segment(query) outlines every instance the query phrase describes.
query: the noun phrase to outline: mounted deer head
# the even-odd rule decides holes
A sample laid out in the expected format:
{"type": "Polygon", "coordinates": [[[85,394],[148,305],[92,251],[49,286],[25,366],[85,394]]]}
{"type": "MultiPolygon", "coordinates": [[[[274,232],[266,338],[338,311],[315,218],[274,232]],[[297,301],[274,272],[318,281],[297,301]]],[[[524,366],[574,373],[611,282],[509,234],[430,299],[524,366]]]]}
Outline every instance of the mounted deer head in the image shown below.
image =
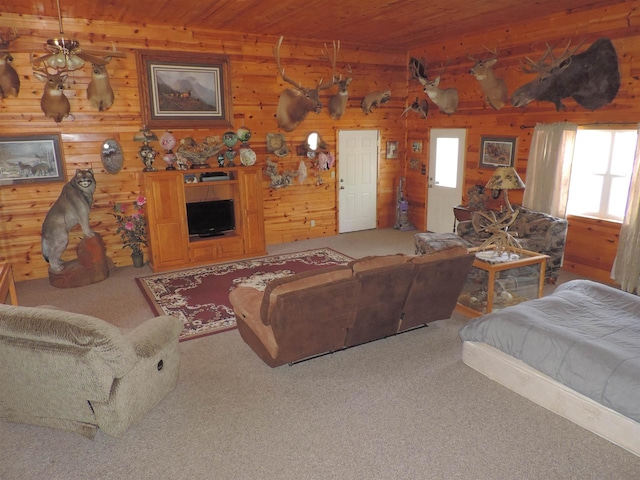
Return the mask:
{"type": "Polygon", "coordinates": [[[41,99],[41,108],[47,117],[53,118],[55,122],[59,123],[70,114],[70,105],[69,101],[63,92],[64,86],[64,82],[67,78],[66,69],[55,69],[54,73],[49,72],[48,67],[37,68],[34,64],[34,76],[43,83],[45,83],[43,95],[41,99]]]}
{"type": "Polygon", "coordinates": [[[423,90],[428,96],[439,108],[444,113],[449,114],[456,113],[458,106],[458,92],[455,88],[439,89],[440,75],[431,81],[421,73],[419,68],[415,63],[411,62],[410,65],[412,75],[423,85],[423,90]]]}
{"type": "Polygon", "coordinates": [[[277,126],[287,132],[291,132],[306,118],[308,113],[312,111],[319,114],[323,106],[319,99],[319,92],[329,88],[337,82],[335,73],[336,69],[336,62],[340,46],[339,44],[333,43],[333,58],[325,47],[324,51],[331,62],[332,70],[329,82],[323,83],[321,79],[315,88],[309,88],[303,87],[301,83],[295,81],[288,77],[281,65],[280,56],[280,49],[283,39],[282,35],[274,48],[274,54],[279,72],[283,80],[289,83],[295,87],[294,89],[286,89],[280,95],[276,114],[277,126]]]}
{"type": "Polygon", "coordinates": [[[114,93],[111,86],[107,70],[105,65],[92,64],[91,80],[87,88],[87,97],[93,107],[102,112],[108,110],[112,105],[114,101],[114,93]]]}
{"type": "MultiPolygon", "coordinates": [[[[11,64],[13,58],[9,52],[5,51],[6,52],[0,52],[0,100],[8,96],[17,97],[19,92],[20,84],[19,76],[11,64]]],[[[10,43],[18,37],[17,30],[14,28],[8,30],[6,34],[0,34],[0,50],[8,50],[10,43]]]]}
{"type": "Polygon", "coordinates": [[[497,54],[497,50],[487,50],[494,55],[486,59],[478,59],[468,55],[469,59],[475,62],[473,67],[469,71],[479,82],[485,97],[486,104],[499,111],[506,103],[508,97],[507,86],[504,80],[496,76],[492,68],[496,63],[498,58],[497,54]]]}
{"type": "MultiPolygon", "coordinates": [[[[348,87],[352,81],[352,77],[348,77],[344,80],[340,76],[337,82],[338,86],[338,92],[333,96],[329,100],[328,108],[330,116],[334,120],[339,120],[343,115],[346,108],[348,97],[348,87]]],[[[352,74],[352,71],[348,64],[347,71],[352,74]]]]}

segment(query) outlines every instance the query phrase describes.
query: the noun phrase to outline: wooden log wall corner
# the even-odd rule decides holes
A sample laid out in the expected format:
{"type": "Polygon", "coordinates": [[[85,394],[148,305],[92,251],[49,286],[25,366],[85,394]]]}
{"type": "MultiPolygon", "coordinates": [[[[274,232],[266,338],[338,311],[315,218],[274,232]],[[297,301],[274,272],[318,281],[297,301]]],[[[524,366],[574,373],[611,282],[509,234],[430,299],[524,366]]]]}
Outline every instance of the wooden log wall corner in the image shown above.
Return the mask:
{"type": "MultiPolygon", "coordinates": [[[[44,116],[40,108],[42,84],[34,78],[27,53],[15,53],[13,64],[22,80],[19,97],[0,100],[0,135],[61,134],[67,181],[78,168],[93,168],[98,182],[90,217],[91,227],[102,235],[109,255],[117,266],[131,265],[130,251],[122,246],[111,211],[114,202],[130,203],[140,194],[142,163],[137,154],[140,144],[133,142],[133,136],[142,126],[135,49],[199,52],[228,55],[230,61],[234,129],[243,125],[252,130],[251,147],[257,152],[258,164],[266,163],[266,133],[278,132],[275,115],[279,93],[285,86],[278,74],[272,50],[277,38],[252,34],[180,29],[149,25],[144,26],[92,21],[65,18],[65,33],[93,46],[110,48],[113,42],[118,50],[127,54],[127,58],[115,58],[106,66],[116,100],[106,112],[97,112],[87,99],[86,90],[91,78],[90,65],[69,74],[67,92],[74,120],[65,119],[58,124],[44,116]],[[110,137],[122,146],[124,161],[123,169],[115,175],[106,172],[100,157],[102,142],[110,137]]],[[[404,122],[400,116],[406,95],[406,69],[404,52],[369,51],[357,45],[342,44],[339,63],[348,62],[353,72],[347,111],[338,122],[330,118],[326,105],[335,88],[327,90],[321,97],[326,108],[318,115],[312,113],[295,131],[285,135],[291,152],[286,158],[276,158],[282,167],[298,169],[299,161],[295,148],[311,130],[317,130],[335,155],[337,129],[379,129],[382,146],[388,140],[404,140],[404,122]],[[381,109],[365,118],[359,104],[368,92],[378,88],[390,89],[397,94],[381,109]]],[[[61,191],[63,182],[0,185],[0,260],[12,263],[16,281],[46,277],[48,266],[41,256],[40,232],[43,219],[61,191]]],[[[264,176],[265,224],[267,243],[271,244],[337,234],[337,208],[336,181],[330,172],[322,172],[323,185],[316,185],[315,173],[308,162],[309,176],[304,183],[277,190],[269,189],[268,177],[264,176]]],[[[59,32],[57,19],[4,14],[0,18],[0,29],[15,26],[21,35],[11,46],[17,50],[38,52],[48,38],[59,32]]],[[[327,64],[318,60],[322,42],[287,40],[297,47],[287,54],[287,72],[295,78],[308,79],[313,83],[326,74],[327,64]]],[[[395,211],[395,188],[404,168],[403,160],[385,161],[383,151],[379,161],[378,227],[393,226],[395,211]]],[[[226,130],[182,128],[178,124],[171,130],[178,139],[189,136],[199,141],[210,135],[222,135],[226,130]]],[[[82,236],[80,230],[73,228],[63,260],[71,259],[82,236]]],[[[165,166],[158,155],[155,166],[161,169],[165,166]]],[[[158,142],[151,142],[154,149],[161,151],[158,142]]],[[[154,129],[160,137],[163,129],[154,129]]]]}
{"type": "MultiPolygon", "coordinates": [[[[640,56],[640,12],[637,1],[622,4],[553,15],[543,19],[510,25],[508,29],[489,30],[481,35],[470,36],[427,46],[410,51],[409,55],[418,58],[424,57],[435,65],[449,64],[442,80],[448,86],[457,88],[460,95],[458,112],[450,116],[440,113],[435,106],[430,105],[427,121],[416,115],[407,115],[407,141],[424,140],[423,152],[419,157],[420,161],[427,161],[429,130],[433,128],[467,128],[465,170],[462,202],[466,202],[466,190],[477,184],[485,186],[493,171],[479,166],[481,136],[497,136],[518,137],[515,168],[526,184],[526,171],[533,128],[520,128],[524,126],[534,127],[537,123],[571,122],[581,125],[605,124],[628,125],[634,129],[640,115],[640,68],[637,60],[640,56]],[[569,39],[575,44],[585,41],[582,51],[600,37],[610,38],[617,52],[621,79],[621,85],[617,95],[611,103],[593,111],[583,108],[570,98],[565,100],[566,111],[557,112],[553,104],[548,102],[534,102],[524,108],[513,107],[510,102],[498,111],[487,106],[479,83],[468,72],[474,63],[467,56],[483,51],[485,46],[498,46],[499,59],[494,68],[495,73],[507,82],[509,96],[519,87],[532,80],[536,76],[521,72],[520,63],[527,56],[538,60],[546,50],[546,44],[564,46],[569,39]]],[[[573,217],[570,223],[565,255],[565,267],[578,274],[602,281],[609,281],[620,225],[614,222],[594,221],[573,217]],[[588,242],[589,250],[583,250],[588,242]]],[[[410,220],[419,228],[425,229],[427,207],[426,178],[417,170],[407,169],[407,195],[410,205],[410,220]]],[[[422,86],[416,81],[410,81],[408,98],[412,99],[422,94],[422,86]]],[[[521,203],[523,191],[512,191],[509,196],[512,203],[521,203]]]]}

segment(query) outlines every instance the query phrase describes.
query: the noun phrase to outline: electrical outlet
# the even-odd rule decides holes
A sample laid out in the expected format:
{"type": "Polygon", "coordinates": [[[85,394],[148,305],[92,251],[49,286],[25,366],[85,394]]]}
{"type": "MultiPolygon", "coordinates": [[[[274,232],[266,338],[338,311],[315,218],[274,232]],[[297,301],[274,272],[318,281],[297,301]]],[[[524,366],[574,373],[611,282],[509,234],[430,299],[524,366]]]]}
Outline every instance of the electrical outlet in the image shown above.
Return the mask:
{"type": "Polygon", "coordinates": [[[310,222],[310,226],[313,227],[317,226],[316,225],[316,224],[315,220],[311,220],[310,222]]]}

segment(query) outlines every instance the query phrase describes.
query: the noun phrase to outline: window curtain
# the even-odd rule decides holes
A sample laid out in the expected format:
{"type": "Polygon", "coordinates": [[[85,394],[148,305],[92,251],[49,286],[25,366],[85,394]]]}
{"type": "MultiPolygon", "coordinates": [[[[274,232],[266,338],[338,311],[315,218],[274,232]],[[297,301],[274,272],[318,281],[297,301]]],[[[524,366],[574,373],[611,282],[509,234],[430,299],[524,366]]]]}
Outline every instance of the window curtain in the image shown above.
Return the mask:
{"type": "Polygon", "coordinates": [[[536,211],[545,212],[557,217],[565,218],[573,153],[577,129],[577,125],[570,123],[555,123],[551,124],[536,124],[534,131],[529,152],[526,174],[526,186],[523,201],[523,206],[536,211]]]}
{"type": "MultiPolygon", "coordinates": [[[[621,227],[616,258],[613,267],[613,278],[621,284],[621,288],[628,292],[640,292],[640,222],[639,218],[640,208],[640,141],[637,141],[636,154],[630,184],[625,216],[621,227]]],[[[640,139],[640,125],[638,125],[638,134],[640,139]]]]}

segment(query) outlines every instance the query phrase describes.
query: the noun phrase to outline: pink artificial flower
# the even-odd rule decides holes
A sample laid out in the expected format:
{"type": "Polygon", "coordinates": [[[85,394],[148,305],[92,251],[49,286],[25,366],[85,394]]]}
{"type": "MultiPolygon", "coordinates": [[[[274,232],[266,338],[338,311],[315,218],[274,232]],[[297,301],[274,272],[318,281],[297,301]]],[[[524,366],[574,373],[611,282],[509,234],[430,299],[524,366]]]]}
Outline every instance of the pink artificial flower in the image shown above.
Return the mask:
{"type": "Polygon", "coordinates": [[[145,204],[146,202],[146,198],[143,196],[138,196],[135,203],[139,206],[141,206],[145,204]]]}
{"type": "Polygon", "coordinates": [[[116,203],[116,210],[121,213],[125,213],[125,208],[122,204],[118,203],[117,205],[116,203]]]}
{"type": "Polygon", "coordinates": [[[138,213],[133,213],[131,216],[131,218],[137,220],[140,216],[140,214],[138,213]]]}
{"type": "Polygon", "coordinates": [[[134,225],[133,222],[129,221],[124,226],[126,230],[130,231],[134,229],[134,225]]]}

